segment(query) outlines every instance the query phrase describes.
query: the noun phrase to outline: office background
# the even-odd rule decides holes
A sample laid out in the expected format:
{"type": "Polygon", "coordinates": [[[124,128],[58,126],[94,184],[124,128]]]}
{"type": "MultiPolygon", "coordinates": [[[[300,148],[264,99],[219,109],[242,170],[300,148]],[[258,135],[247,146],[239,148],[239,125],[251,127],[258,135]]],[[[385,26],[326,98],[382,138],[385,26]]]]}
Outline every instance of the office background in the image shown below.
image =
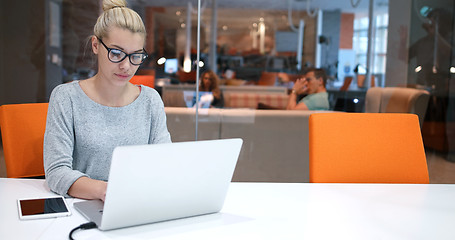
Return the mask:
{"type": "MultiPolygon", "coordinates": [[[[431,95],[422,127],[422,131],[432,183],[455,183],[455,163],[448,161],[455,151],[455,85],[454,76],[455,70],[453,46],[454,42],[454,0],[419,0],[301,1],[242,1],[210,0],[203,1],[201,41],[201,58],[204,63],[201,69],[214,69],[222,79],[228,69],[236,73],[236,79],[247,83],[258,82],[262,72],[283,72],[296,75],[307,66],[323,67],[331,77],[327,86],[335,92],[343,85],[346,76],[355,76],[349,90],[358,90],[358,75],[366,75],[366,83],[361,89],[364,94],[371,85],[372,78],[376,87],[404,87],[426,89],[431,95]],[[300,18],[305,22],[300,62],[297,49],[286,49],[290,45],[297,44],[298,37],[294,28],[298,27],[300,18]],[[438,38],[430,38],[426,27],[436,22],[439,30],[438,38]],[[429,21],[432,12],[438,12],[438,17],[429,21]]],[[[54,86],[73,80],[86,78],[94,74],[96,69],[87,41],[100,10],[100,1],[86,0],[25,0],[21,1],[0,1],[0,104],[46,102],[54,86]]],[[[190,13],[191,23],[187,23],[189,11],[195,11],[197,1],[187,1],[129,0],[129,5],[143,17],[148,33],[146,48],[151,55],[151,60],[141,67],[141,72],[154,71],[155,82],[161,79],[166,84],[175,80],[164,72],[164,67],[156,62],[161,57],[178,59],[183,67],[184,57],[195,58],[197,17],[195,13],[190,13]],[[187,41],[188,31],[191,35],[191,41],[187,41]],[[187,25],[191,25],[191,30],[187,31],[187,25]]],[[[258,146],[250,144],[248,148],[252,151],[258,146]]],[[[5,174],[2,165],[0,173],[5,174]]]]}

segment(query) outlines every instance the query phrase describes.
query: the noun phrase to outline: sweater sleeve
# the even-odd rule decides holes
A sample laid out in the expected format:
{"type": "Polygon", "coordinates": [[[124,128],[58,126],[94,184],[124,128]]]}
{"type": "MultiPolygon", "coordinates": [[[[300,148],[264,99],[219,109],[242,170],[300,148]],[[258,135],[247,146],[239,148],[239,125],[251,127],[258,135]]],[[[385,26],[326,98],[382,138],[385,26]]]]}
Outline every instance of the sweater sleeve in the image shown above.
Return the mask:
{"type": "Polygon", "coordinates": [[[151,118],[153,119],[151,122],[152,125],[150,129],[151,129],[150,135],[149,144],[164,143],[170,143],[171,141],[171,137],[167,127],[166,117],[164,107],[164,105],[161,99],[161,98],[157,92],[153,90],[153,100],[154,104],[153,105],[153,109],[151,118]]]}
{"type": "Polygon", "coordinates": [[[68,196],[67,193],[72,184],[79,178],[86,175],[73,169],[73,162],[74,136],[73,119],[71,99],[63,86],[61,85],[54,89],[51,95],[49,104],[44,141],[43,157],[44,161],[44,166],[47,184],[51,190],[61,195],[68,196]]]}

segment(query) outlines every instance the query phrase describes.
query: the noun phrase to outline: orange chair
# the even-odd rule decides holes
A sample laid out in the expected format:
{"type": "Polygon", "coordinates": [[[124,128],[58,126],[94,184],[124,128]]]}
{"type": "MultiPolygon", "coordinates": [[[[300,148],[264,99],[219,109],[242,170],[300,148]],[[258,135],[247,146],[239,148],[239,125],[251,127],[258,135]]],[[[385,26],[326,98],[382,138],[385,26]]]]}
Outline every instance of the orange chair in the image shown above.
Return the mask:
{"type": "Polygon", "coordinates": [[[353,77],[351,76],[346,76],[344,79],[343,85],[340,87],[339,91],[346,91],[348,90],[351,83],[353,79],[353,77]]]}
{"type": "Polygon", "coordinates": [[[179,70],[177,73],[178,78],[181,83],[195,83],[196,81],[196,71],[192,71],[188,73],[183,71],[184,70],[179,70]]]}
{"type": "Polygon", "coordinates": [[[47,115],[48,103],[33,103],[29,104],[13,104],[0,106],[0,125],[1,129],[7,176],[11,178],[32,177],[37,177],[44,176],[43,157],[43,142],[47,115]]]}
{"type": "MultiPolygon", "coordinates": [[[[361,74],[357,75],[357,84],[359,88],[363,88],[365,84],[366,76],[365,74],[361,74]]],[[[370,82],[370,87],[375,87],[375,76],[373,75],[371,75],[370,82]]]]}
{"type": "Polygon", "coordinates": [[[310,182],[315,183],[416,183],[429,184],[428,171],[418,118],[416,114],[384,113],[320,113],[309,116],[309,150],[310,182]]]}
{"type": "Polygon", "coordinates": [[[260,78],[257,83],[257,85],[264,86],[274,86],[277,80],[278,74],[277,72],[262,72],[260,78]]]}
{"type": "Polygon", "coordinates": [[[147,86],[153,88],[154,88],[154,84],[155,76],[153,75],[136,75],[132,77],[130,81],[132,84],[139,85],[143,84],[141,85],[147,86]]]}

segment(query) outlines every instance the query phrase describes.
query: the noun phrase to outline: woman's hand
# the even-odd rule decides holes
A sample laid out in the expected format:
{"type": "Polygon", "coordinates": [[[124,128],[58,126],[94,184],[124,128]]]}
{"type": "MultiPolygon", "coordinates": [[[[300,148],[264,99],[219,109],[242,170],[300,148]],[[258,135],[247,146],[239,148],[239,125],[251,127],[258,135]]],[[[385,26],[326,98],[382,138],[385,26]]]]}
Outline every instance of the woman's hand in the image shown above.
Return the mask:
{"type": "Polygon", "coordinates": [[[73,184],[68,191],[69,195],[77,198],[88,199],[99,199],[103,201],[104,203],[106,192],[107,186],[107,182],[99,180],[95,180],[87,177],[81,177],[73,183],[73,184]]]}

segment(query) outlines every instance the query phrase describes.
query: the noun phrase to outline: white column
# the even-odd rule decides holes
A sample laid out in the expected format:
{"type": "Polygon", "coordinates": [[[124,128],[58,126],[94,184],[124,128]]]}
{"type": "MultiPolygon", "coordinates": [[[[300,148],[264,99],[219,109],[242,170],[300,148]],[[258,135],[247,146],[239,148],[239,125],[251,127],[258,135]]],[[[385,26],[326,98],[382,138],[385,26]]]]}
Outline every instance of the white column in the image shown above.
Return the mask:
{"type": "Polygon", "coordinates": [[[297,54],[297,70],[300,71],[302,67],[302,58],[303,48],[304,30],[304,21],[302,18],[299,23],[298,39],[297,54]]]}
{"type": "Polygon", "coordinates": [[[374,30],[375,26],[374,21],[375,21],[374,12],[374,0],[370,0],[369,3],[369,14],[368,12],[369,20],[368,34],[367,53],[367,61],[366,63],[367,67],[365,83],[364,87],[369,88],[371,84],[371,78],[373,70],[374,62],[374,30]]]}
{"type": "Polygon", "coordinates": [[[252,49],[258,49],[258,33],[254,27],[250,32],[250,33],[252,40],[252,49]]]}
{"type": "Polygon", "coordinates": [[[209,63],[210,69],[216,73],[217,71],[217,66],[216,62],[217,58],[216,48],[217,38],[217,0],[212,0],[212,12],[211,31],[210,45],[209,58],[209,63]]]}
{"type": "Polygon", "coordinates": [[[264,19],[261,18],[259,25],[259,49],[261,54],[264,54],[265,52],[265,28],[264,19]]]}
{"type": "Polygon", "coordinates": [[[192,6],[191,2],[188,2],[187,13],[186,27],[186,31],[187,35],[185,52],[184,59],[183,68],[184,72],[191,72],[191,58],[190,54],[191,48],[191,24],[192,26],[191,22],[192,6]]]}
{"type": "Polygon", "coordinates": [[[322,33],[323,13],[322,10],[318,10],[317,17],[316,27],[315,42],[316,43],[315,46],[316,50],[315,51],[315,62],[314,64],[316,68],[320,68],[321,66],[321,44],[319,44],[319,37],[322,33]]]}
{"type": "Polygon", "coordinates": [[[402,0],[398,1],[389,1],[389,20],[387,45],[386,66],[386,73],[384,87],[394,87],[400,85],[406,85],[408,80],[408,59],[409,37],[409,33],[411,26],[410,22],[411,16],[411,11],[413,11],[412,0],[402,0]],[[402,37],[405,37],[405,45],[402,44],[402,37]]]}

